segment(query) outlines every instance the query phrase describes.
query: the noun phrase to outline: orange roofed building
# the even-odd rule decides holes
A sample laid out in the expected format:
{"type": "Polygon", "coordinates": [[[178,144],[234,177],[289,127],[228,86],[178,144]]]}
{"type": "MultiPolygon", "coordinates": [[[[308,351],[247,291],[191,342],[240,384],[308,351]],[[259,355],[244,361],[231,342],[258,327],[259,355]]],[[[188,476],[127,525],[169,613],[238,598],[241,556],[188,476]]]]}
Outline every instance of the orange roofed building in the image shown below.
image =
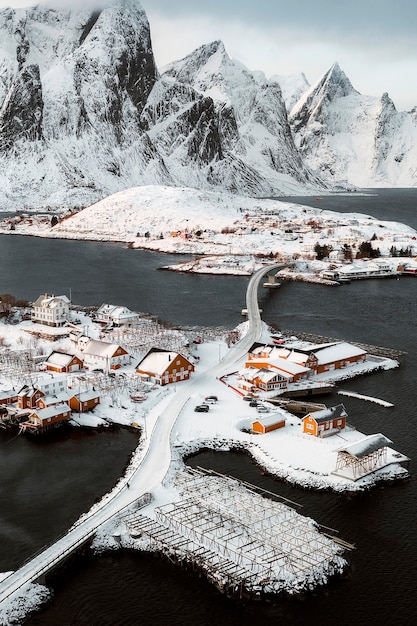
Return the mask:
{"type": "Polygon", "coordinates": [[[303,432],[318,437],[325,437],[336,434],[341,430],[345,428],[346,424],[347,413],[343,404],[340,404],[335,406],[311,413],[307,414],[303,419],[303,432]]]}
{"type": "Polygon", "coordinates": [[[188,379],[194,370],[194,365],[185,357],[177,352],[167,351],[156,348],[152,348],[137,366],[135,371],[142,376],[151,379],[160,385],[164,385],[181,381],[188,379]]]}

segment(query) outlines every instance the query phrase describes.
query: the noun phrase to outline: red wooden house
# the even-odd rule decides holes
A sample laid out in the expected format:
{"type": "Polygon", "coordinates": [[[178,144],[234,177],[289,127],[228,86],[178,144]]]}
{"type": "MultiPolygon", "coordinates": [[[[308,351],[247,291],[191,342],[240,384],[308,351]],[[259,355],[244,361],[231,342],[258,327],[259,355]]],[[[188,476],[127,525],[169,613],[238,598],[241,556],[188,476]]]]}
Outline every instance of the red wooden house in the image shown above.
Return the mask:
{"type": "Polygon", "coordinates": [[[45,369],[56,372],[62,373],[66,373],[70,372],[77,371],[83,368],[83,362],[78,356],[54,351],[49,356],[44,363],[45,369]]]}
{"type": "Polygon", "coordinates": [[[303,432],[318,437],[324,437],[336,434],[346,426],[346,421],[347,413],[343,404],[340,404],[335,406],[311,413],[307,414],[303,419],[303,432]]]}
{"type": "Polygon", "coordinates": [[[188,379],[194,370],[194,365],[185,357],[177,352],[166,351],[153,347],[136,367],[136,372],[142,376],[154,380],[157,384],[164,385],[181,381],[188,379]]]}
{"type": "Polygon", "coordinates": [[[94,409],[100,402],[100,397],[98,393],[94,390],[90,390],[73,395],[69,400],[69,404],[72,410],[79,413],[88,411],[94,409]]]}
{"type": "Polygon", "coordinates": [[[281,428],[285,427],[286,421],[285,417],[276,413],[275,415],[269,415],[263,418],[259,418],[252,423],[252,432],[258,434],[265,434],[281,428]]]}
{"type": "Polygon", "coordinates": [[[60,426],[65,422],[69,420],[71,413],[70,407],[66,403],[62,403],[42,409],[37,409],[31,413],[28,420],[20,425],[21,432],[28,432],[37,434],[46,432],[60,426]]]}
{"type": "Polygon", "coordinates": [[[45,396],[44,392],[32,386],[24,385],[20,390],[17,395],[17,401],[19,409],[35,409],[37,405],[37,401],[41,398],[45,396]]]}

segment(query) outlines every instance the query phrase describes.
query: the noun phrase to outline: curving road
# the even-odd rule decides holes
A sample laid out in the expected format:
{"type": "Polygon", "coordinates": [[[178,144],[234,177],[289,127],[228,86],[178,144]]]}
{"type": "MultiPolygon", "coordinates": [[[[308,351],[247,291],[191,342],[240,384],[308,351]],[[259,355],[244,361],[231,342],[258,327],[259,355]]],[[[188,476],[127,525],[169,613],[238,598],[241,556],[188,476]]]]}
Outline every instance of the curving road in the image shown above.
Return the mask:
{"type": "Polygon", "coordinates": [[[99,508],[95,508],[81,521],[65,535],[6,578],[0,584],[0,604],[9,598],[29,582],[35,582],[84,542],[95,534],[98,528],[145,493],[150,492],[163,482],[171,463],[171,452],[170,435],[177,418],[187,401],[203,379],[219,376],[233,364],[243,358],[252,344],[261,338],[262,324],[258,303],[258,289],[261,279],[272,270],[284,268],[285,264],[271,264],[260,269],[251,278],[247,287],[246,300],[248,315],[248,331],[242,339],[230,348],[222,360],[210,369],[196,375],[174,394],[161,402],[161,412],[146,442],[147,446],[142,460],[134,472],[129,478],[129,489],[126,485],[126,479],[122,479],[119,484],[120,488],[102,499],[99,508]]]}

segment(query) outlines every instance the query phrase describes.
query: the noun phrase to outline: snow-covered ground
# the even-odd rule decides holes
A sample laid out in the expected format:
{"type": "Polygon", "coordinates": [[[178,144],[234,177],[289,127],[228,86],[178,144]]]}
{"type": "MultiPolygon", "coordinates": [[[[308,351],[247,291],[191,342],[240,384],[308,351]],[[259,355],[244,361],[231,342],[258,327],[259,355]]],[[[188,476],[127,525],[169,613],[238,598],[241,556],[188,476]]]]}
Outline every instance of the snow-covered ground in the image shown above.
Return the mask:
{"type": "MultiPolygon", "coordinates": [[[[302,420],[268,403],[265,395],[265,402],[270,414],[281,413],[287,418],[286,427],[264,435],[248,434],[252,423],[259,415],[255,408],[242,401],[243,389],[238,394],[239,382],[235,372],[243,367],[243,362],[231,372],[225,371],[226,383],[220,378],[202,377],[196,390],[193,379],[164,387],[141,382],[133,370],[138,360],[133,358],[131,366],[124,366],[110,382],[107,376],[101,385],[99,374],[68,375],[71,386],[85,391],[93,382],[96,388],[102,387],[101,402],[91,414],[73,414],[72,421],[75,426],[97,427],[113,423],[129,426],[135,425],[141,429],[145,438],[161,415],[161,402],[192,383],[192,391],[175,425],[172,436],[174,445],[184,456],[203,447],[209,447],[226,449],[236,447],[247,449],[258,463],[273,474],[296,484],[322,489],[329,488],[338,491],[356,491],[368,487],[380,479],[405,474],[404,470],[398,466],[396,457],[389,456],[394,465],[354,481],[332,475],[336,462],[336,450],[348,442],[364,437],[352,414],[347,421],[354,426],[326,439],[318,439],[302,433],[302,420]],[[210,395],[216,395],[219,401],[211,405],[208,413],[195,413],[194,408],[210,395]],[[130,396],[138,389],[147,397],[142,403],[134,402],[130,396]]],[[[17,325],[0,323],[0,341],[9,353],[30,350],[46,355],[57,348],[74,353],[74,344],[67,337],[52,343],[47,340],[33,337],[24,330],[30,328],[31,321],[17,325]]],[[[321,374],[317,377],[322,383],[337,382],[374,371],[398,367],[398,362],[392,359],[374,358],[350,367],[321,374]]],[[[192,357],[196,362],[196,372],[200,373],[210,369],[226,355],[228,349],[224,339],[192,344],[192,357]]],[[[0,389],[5,390],[22,383],[22,374],[11,371],[6,375],[4,366],[0,379],[0,389]]],[[[89,330],[90,336],[98,336],[99,329],[88,317],[77,312],[77,316],[89,330]]],[[[174,343],[178,334],[184,343],[188,340],[178,331],[170,331],[174,343]]],[[[264,340],[271,340],[267,327],[265,327],[264,340]]],[[[391,406],[389,402],[379,400],[381,405],[391,406]]],[[[247,323],[238,327],[241,333],[247,323]]]]}
{"type": "MultiPolygon", "coordinates": [[[[180,498],[177,480],[185,468],[184,458],[204,447],[223,450],[245,449],[261,467],[276,477],[306,488],[356,491],[367,489],[379,481],[404,478],[409,474],[398,463],[406,457],[388,447],[387,465],[354,481],[352,476],[334,475],[338,449],[348,443],[360,441],[365,435],[351,425],[338,434],[324,439],[318,439],[302,432],[301,419],[264,402],[272,414],[279,413],[287,419],[285,427],[264,435],[250,434],[252,421],[262,416],[235,391],[234,384],[230,386],[221,381],[224,377],[211,374],[229,353],[224,338],[191,344],[193,355],[196,360],[196,372],[190,380],[165,387],[149,387],[144,394],[148,398],[140,404],[133,402],[130,396],[135,375],[132,366],[125,366],[119,373],[124,384],[116,384],[102,395],[101,403],[90,415],[73,415],[73,426],[97,427],[112,422],[141,428],[141,441],[124,475],[116,486],[102,500],[111,502],[114,497],[119,504],[117,510],[127,506],[124,512],[101,525],[94,543],[95,550],[111,549],[126,546],[140,550],[153,549],[151,543],[132,534],[126,515],[137,512],[136,498],[143,495],[142,477],[136,480],[136,471],[146,459],[151,436],[165,420],[168,411],[181,396],[181,409],[170,435],[170,444],[173,456],[162,484],[155,479],[166,461],[159,455],[154,455],[159,467],[147,468],[152,484],[149,498],[142,502],[141,514],[152,523],[158,511],[168,508],[180,498]],[[194,408],[210,395],[217,396],[217,401],[211,404],[208,413],[195,413],[194,408]]],[[[48,354],[52,347],[49,341],[26,334],[31,323],[7,324],[0,322],[0,343],[3,347],[3,354],[15,355],[20,351],[48,354]]],[[[49,598],[48,590],[38,585],[29,584],[10,600],[5,600],[1,605],[0,624],[17,623],[27,612],[49,598]]],[[[328,562],[324,562],[311,573],[311,578],[287,582],[300,588],[326,581],[329,573],[343,569],[344,560],[338,556],[338,549],[333,547],[328,562]]],[[[387,359],[353,366],[341,372],[332,372],[331,380],[369,373],[377,367],[397,367],[397,362],[387,359]]],[[[0,390],[5,390],[22,381],[15,371],[20,364],[16,363],[7,373],[3,367],[0,377],[0,390]]],[[[77,316],[92,335],[98,335],[98,329],[87,317],[77,311],[77,316]]],[[[99,511],[101,504],[97,503],[75,524],[73,528],[99,511]]],[[[70,347],[68,337],[53,342],[53,349],[70,347]]],[[[246,332],[247,323],[243,323],[237,330],[241,335],[246,332]]],[[[265,325],[262,340],[268,341],[269,330],[265,325]]],[[[71,385],[76,384],[77,376],[71,373],[71,385]]],[[[348,417],[350,425],[356,423],[353,415],[348,417]]],[[[86,376],[79,384],[89,384],[86,376]]]]}
{"type": "MultiPolygon", "coordinates": [[[[271,260],[295,263],[297,275],[306,277],[342,262],[336,258],[325,261],[316,261],[315,245],[326,246],[335,254],[349,247],[354,258],[362,242],[369,242],[383,257],[389,257],[392,247],[398,250],[410,248],[413,255],[417,253],[417,232],[410,227],[397,222],[375,220],[372,216],[356,213],[339,213],[276,200],[263,200],[235,195],[184,188],[149,185],[130,189],[113,195],[75,214],[60,215],[58,224],[51,226],[52,214],[19,216],[11,214],[0,222],[0,233],[25,234],[47,237],[126,242],[128,246],[170,253],[204,255],[204,258],[172,267],[177,270],[207,273],[250,274],[262,264],[271,260]]],[[[395,270],[401,259],[388,258],[389,262],[395,270]]]]}

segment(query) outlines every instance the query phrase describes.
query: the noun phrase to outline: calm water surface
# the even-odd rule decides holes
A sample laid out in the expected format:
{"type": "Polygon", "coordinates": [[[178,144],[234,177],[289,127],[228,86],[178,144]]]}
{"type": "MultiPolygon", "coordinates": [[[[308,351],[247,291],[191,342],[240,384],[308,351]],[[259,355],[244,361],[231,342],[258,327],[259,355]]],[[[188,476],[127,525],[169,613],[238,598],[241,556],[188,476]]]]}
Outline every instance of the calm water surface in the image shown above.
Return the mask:
{"type": "MultiPolygon", "coordinates": [[[[234,453],[203,452],[188,463],[209,467],[247,480],[303,504],[302,513],[338,530],[342,538],[355,544],[346,576],[300,601],[284,600],[271,605],[237,603],[222,596],[203,580],[197,578],[151,556],[129,553],[82,558],[56,582],[53,603],[26,623],[48,626],[85,625],[234,625],[265,624],[342,626],[361,625],[411,626],[417,622],[415,596],[417,589],[417,544],[415,537],[417,513],[417,491],[414,473],[408,482],[380,486],[368,493],[353,496],[303,491],[263,475],[246,456],[234,453]]],[[[0,291],[32,299],[44,291],[67,294],[71,286],[74,301],[79,304],[124,303],[136,310],[153,313],[176,324],[223,325],[231,328],[240,322],[247,278],[199,277],[154,271],[159,266],[174,262],[168,256],[129,250],[117,245],[37,239],[5,236],[0,241],[0,291]],[[51,264],[51,258],[61,258],[57,265],[51,264]]],[[[389,409],[374,403],[335,394],[324,400],[332,405],[343,400],[351,421],[364,433],[384,432],[399,450],[412,458],[411,469],[413,473],[417,451],[415,432],[415,383],[417,372],[417,323],[415,311],[417,279],[406,277],[399,280],[363,281],[333,288],[302,284],[284,284],[279,291],[260,293],[264,319],[296,332],[307,331],[350,341],[363,341],[407,351],[400,368],[341,384],[340,388],[391,401],[395,406],[389,409]]],[[[23,438],[10,441],[10,435],[0,434],[0,470],[4,478],[1,485],[0,536],[2,567],[8,569],[61,533],[95,497],[111,486],[121,471],[135,443],[131,433],[121,430],[38,444],[23,438]]],[[[365,212],[381,219],[392,219],[416,226],[417,191],[384,191],[377,195],[328,198],[319,201],[322,208],[365,212]]]]}

